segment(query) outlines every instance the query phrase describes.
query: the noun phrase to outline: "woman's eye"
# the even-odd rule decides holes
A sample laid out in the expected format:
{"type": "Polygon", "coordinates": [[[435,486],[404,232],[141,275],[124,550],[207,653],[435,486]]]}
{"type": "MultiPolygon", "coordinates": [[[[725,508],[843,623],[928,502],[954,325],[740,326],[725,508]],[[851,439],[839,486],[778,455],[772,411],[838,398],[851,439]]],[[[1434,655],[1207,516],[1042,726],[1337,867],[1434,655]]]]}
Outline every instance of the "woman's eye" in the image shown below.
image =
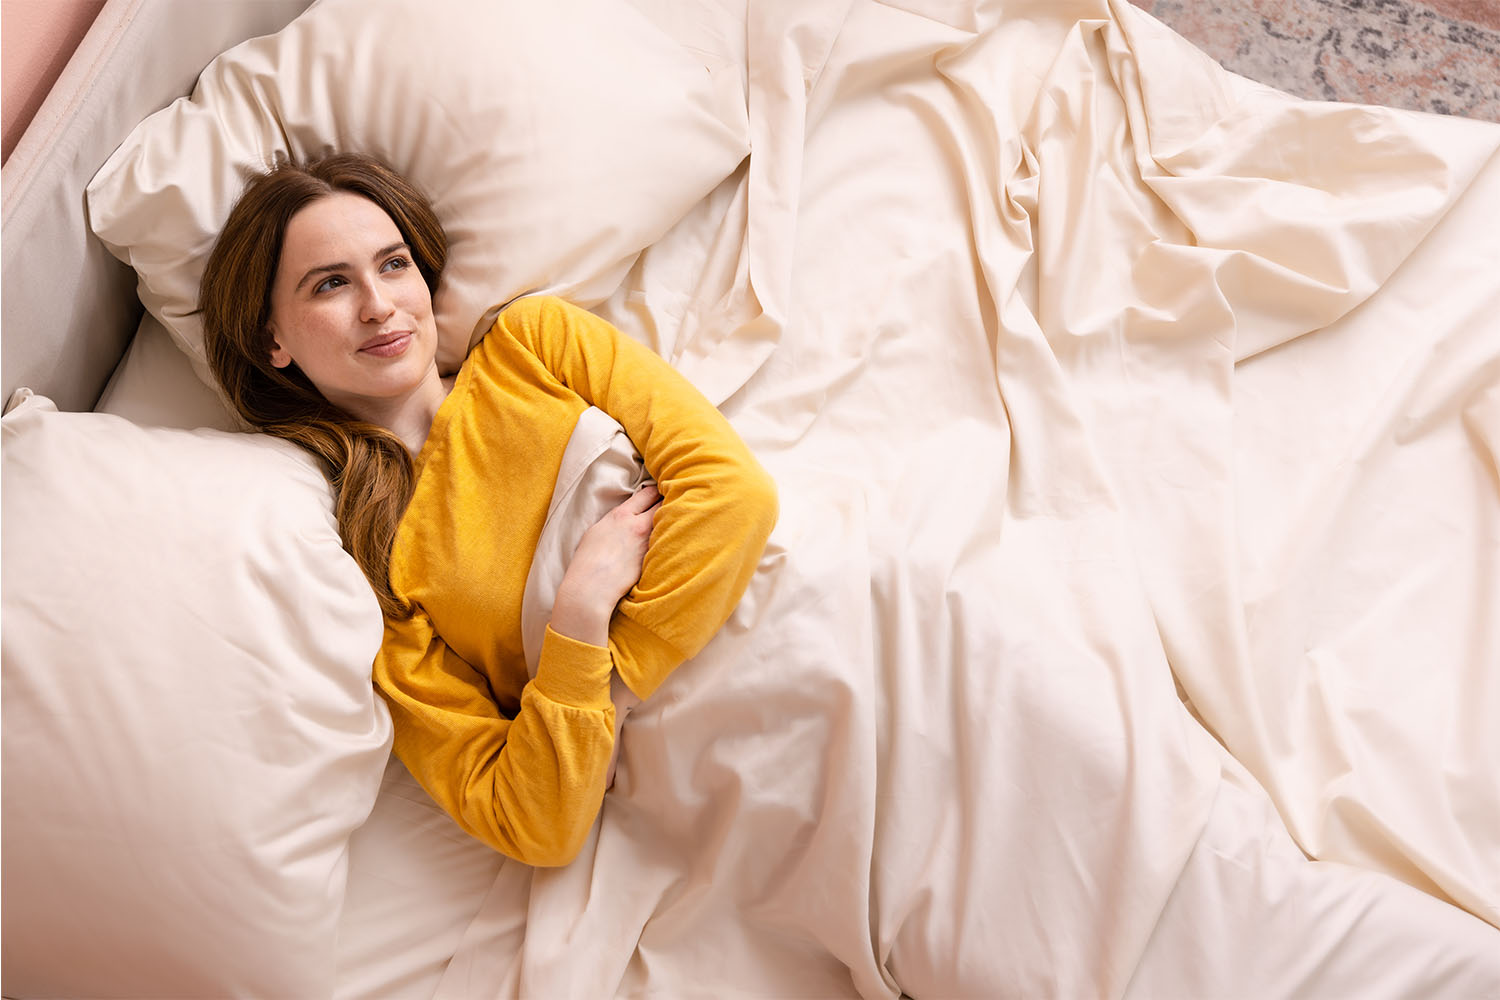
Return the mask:
{"type": "Polygon", "coordinates": [[[337,276],[332,276],[319,283],[314,289],[314,294],[320,294],[335,288],[344,283],[344,278],[337,276]]]}
{"type": "Polygon", "coordinates": [[[394,257],[385,263],[383,270],[394,270],[403,269],[411,266],[411,262],[405,257],[394,257]]]}

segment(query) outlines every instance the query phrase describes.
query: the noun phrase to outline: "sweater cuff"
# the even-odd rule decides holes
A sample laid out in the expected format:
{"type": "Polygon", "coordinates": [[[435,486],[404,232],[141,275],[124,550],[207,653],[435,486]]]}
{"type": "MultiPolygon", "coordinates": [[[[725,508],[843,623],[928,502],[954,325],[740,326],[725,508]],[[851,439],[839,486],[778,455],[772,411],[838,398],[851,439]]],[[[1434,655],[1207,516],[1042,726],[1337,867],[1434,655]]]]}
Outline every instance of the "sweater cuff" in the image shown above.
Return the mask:
{"type": "Polygon", "coordinates": [[[610,649],[613,655],[614,665],[625,683],[635,695],[643,700],[650,697],[671,672],[685,660],[686,656],[674,646],[650,629],[622,613],[617,613],[612,620],[610,631],[610,649]]]}
{"type": "Polygon", "coordinates": [[[609,649],[571,639],[554,632],[549,625],[545,632],[536,674],[532,681],[540,694],[555,702],[580,709],[602,710],[611,706],[610,681],[613,664],[609,649]]]}

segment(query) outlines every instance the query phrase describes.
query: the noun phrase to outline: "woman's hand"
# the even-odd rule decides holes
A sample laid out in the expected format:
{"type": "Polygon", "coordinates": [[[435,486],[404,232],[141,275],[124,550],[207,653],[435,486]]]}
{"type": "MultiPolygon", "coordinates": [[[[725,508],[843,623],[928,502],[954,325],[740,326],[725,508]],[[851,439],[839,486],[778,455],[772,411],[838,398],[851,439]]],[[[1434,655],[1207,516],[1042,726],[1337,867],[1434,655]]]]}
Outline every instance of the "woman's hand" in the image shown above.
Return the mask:
{"type": "Polygon", "coordinates": [[[609,623],[616,606],[640,578],[643,562],[661,496],[654,484],[645,486],[602,518],[585,532],[574,553],[559,587],[550,623],[554,632],[574,640],[600,646],[607,645],[609,623]]]}

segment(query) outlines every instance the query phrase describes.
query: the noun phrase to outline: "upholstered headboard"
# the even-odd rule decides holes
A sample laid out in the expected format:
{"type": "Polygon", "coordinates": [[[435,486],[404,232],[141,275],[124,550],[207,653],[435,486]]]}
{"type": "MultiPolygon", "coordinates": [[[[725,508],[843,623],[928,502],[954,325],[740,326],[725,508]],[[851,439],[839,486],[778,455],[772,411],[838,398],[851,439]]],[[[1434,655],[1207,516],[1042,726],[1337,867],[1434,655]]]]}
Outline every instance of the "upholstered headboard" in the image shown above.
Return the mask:
{"type": "Polygon", "coordinates": [[[308,5],[307,0],[109,0],[0,173],[3,271],[3,355],[0,360],[4,399],[22,384],[51,397],[62,410],[91,410],[134,333],[143,312],[135,294],[135,275],[90,234],[85,215],[84,189],[90,178],[141,119],[190,92],[200,71],[219,53],[244,39],[278,30],[308,5]]]}

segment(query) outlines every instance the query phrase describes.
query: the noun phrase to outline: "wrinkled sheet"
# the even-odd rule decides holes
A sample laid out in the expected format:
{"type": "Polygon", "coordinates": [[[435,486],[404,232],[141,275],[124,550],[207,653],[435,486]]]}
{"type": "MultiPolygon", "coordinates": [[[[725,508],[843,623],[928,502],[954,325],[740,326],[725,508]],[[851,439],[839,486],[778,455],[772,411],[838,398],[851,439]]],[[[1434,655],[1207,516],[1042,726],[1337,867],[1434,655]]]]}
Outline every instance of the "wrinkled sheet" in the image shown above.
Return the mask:
{"type": "Polygon", "coordinates": [[[505,863],[443,977],[438,996],[1157,996],[1237,985],[1252,995],[1482,995],[1500,988],[1500,569],[1500,126],[1381,109],[1301,102],[1233,76],[1124,2],[707,4],[676,23],[706,48],[744,60],[753,156],[642,259],[600,313],[665,354],[721,406],[780,482],[783,515],[747,596],[721,635],[630,716],[601,820],[578,862],[556,871],[505,863]]]}

